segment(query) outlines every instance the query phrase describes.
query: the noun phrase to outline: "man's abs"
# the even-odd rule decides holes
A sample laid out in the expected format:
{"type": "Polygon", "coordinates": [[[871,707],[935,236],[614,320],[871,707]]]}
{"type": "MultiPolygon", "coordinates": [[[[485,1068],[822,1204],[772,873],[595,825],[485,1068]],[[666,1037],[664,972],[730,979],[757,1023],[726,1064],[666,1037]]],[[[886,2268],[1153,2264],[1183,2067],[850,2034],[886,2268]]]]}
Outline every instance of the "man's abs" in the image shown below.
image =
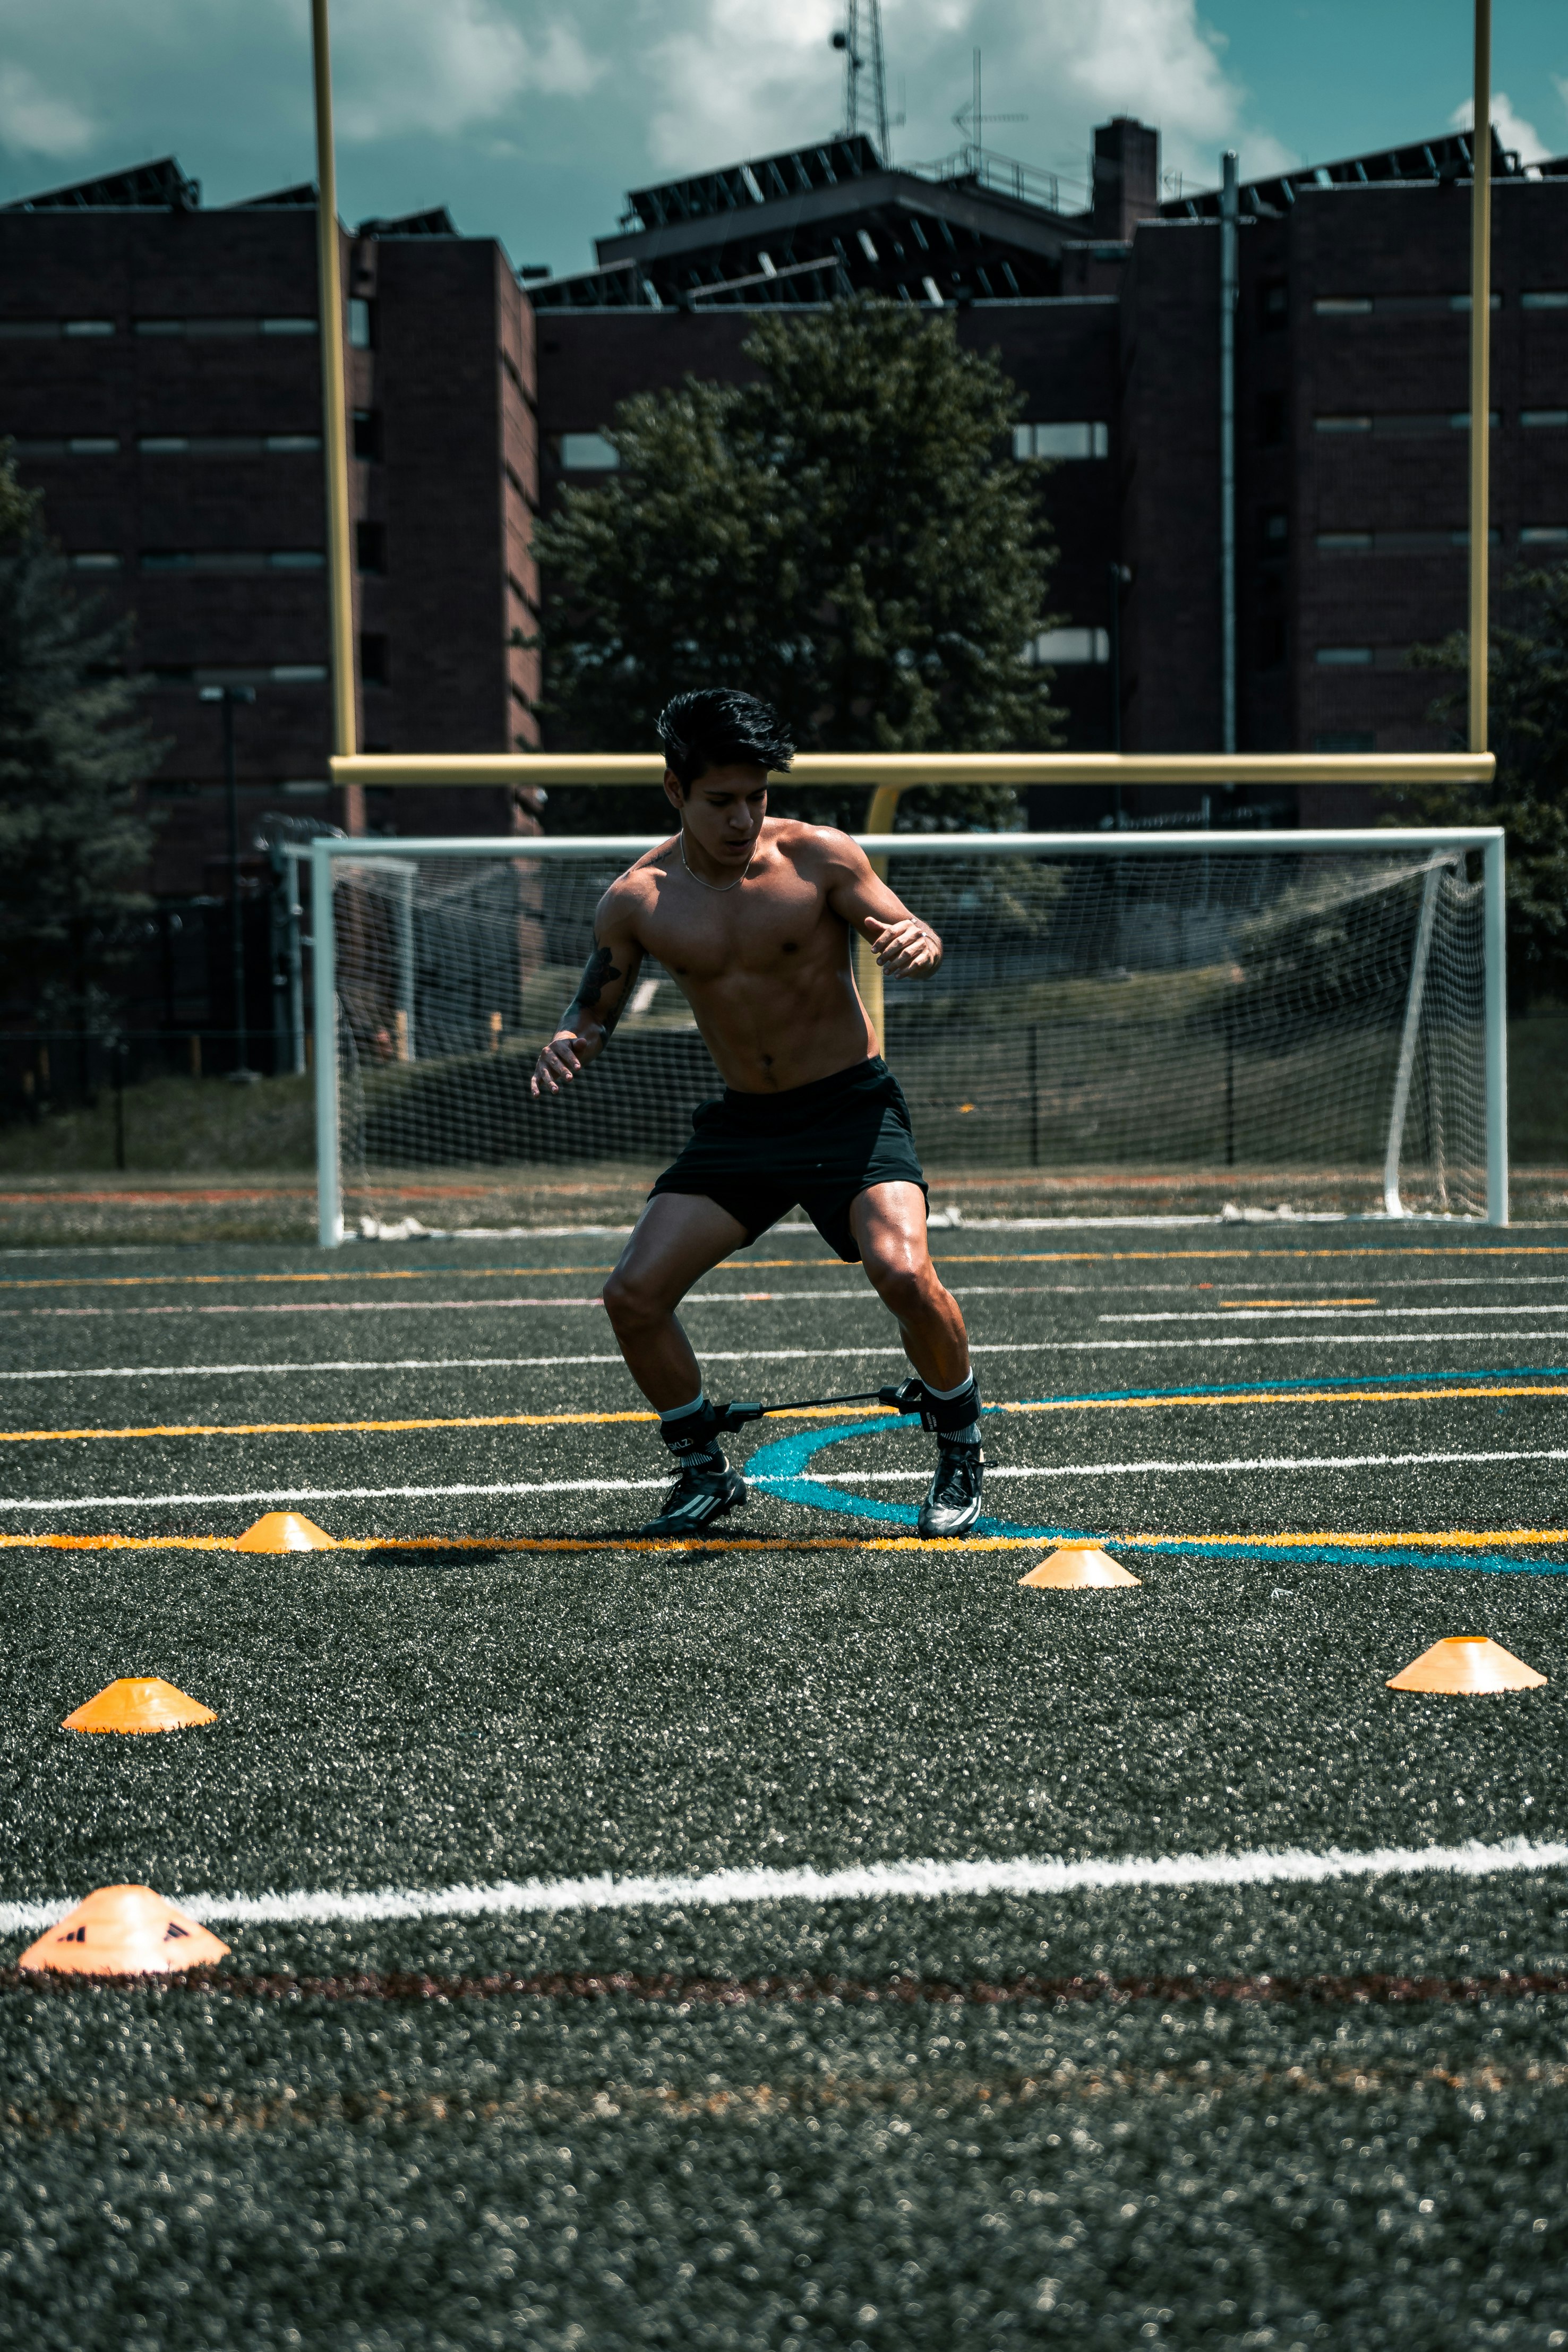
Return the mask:
{"type": "Polygon", "coordinates": [[[882,1047],[853,986],[846,944],[841,961],[813,959],[802,968],[769,972],[733,969],[712,975],[672,974],[692,1007],[698,1027],[727,1085],[739,1092],[772,1094],[823,1079],[876,1055],[882,1047]]]}

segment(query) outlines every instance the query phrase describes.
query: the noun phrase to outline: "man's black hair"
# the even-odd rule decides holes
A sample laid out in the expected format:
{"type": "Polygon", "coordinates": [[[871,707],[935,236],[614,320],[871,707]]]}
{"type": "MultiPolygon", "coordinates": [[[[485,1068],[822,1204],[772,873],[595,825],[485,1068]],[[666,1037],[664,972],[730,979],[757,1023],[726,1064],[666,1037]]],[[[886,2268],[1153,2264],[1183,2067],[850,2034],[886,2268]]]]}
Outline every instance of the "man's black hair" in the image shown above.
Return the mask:
{"type": "Polygon", "coordinates": [[[768,772],[788,770],[795,751],[773,707],[757,698],[731,688],[706,688],[678,694],[666,705],[655,725],[668,766],[685,792],[710,768],[737,764],[758,766],[768,772]]]}

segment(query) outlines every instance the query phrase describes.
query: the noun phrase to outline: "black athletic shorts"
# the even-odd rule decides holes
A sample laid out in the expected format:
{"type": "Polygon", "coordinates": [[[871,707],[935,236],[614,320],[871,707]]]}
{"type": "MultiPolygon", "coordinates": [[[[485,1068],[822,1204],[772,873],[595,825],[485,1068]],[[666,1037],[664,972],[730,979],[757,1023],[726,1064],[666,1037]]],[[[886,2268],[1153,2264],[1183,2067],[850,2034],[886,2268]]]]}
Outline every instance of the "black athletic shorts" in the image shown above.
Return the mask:
{"type": "Polygon", "coordinates": [[[742,1224],[752,1241],[799,1203],[826,1242],[847,1263],[861,1259],[849,1223],[850,1205],[868,1186],[906,1181],[929,1192],[915,1148],[909,1110],[901,1087],[880,1055],[811,1083],[768,1096],[727,1089],[722,1097],[700,1104],[693,1114],[693,1138],[652,1192],[708,1196],[742,1224]]]}

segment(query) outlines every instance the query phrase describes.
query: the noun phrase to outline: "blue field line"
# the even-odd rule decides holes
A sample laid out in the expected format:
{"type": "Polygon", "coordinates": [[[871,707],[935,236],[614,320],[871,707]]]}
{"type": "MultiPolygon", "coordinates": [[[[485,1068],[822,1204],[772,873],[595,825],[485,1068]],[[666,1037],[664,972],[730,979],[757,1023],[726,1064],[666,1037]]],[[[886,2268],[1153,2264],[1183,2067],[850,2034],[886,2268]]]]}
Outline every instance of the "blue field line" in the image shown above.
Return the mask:
{"type": "MultiPolygon", "coordinates": [[[[1287,1563],[1398,1567],[1543,1576],[1568,1575],[1568,1562],[1478,1553],[1446,1554],[1384,1547],[1365,1550],[1335,1545],[1312,1547],[1260,1539],[1220,1546],[1186,1538],[1146,1538],[1134,1542],[1112,1531],[1053,1525],[1028,1525],[982,1516],[975,1533],[1058,1542],[1116,1543],[1120,1549],[1176,1556],[1260,1559],[1287,1563]]],[[[758,1448],[745,1466],[746,1478],[783,1500],[817,1511],[912,1528],[918,1523],[918,1507],[883,1500],[832,1487],[807,1475],[814,1458],[829,1446],[856,1437],[919,1426],[917,1417],[908,1414],[890,1423],[885,1416],[800,1433],[758,1448]]],[[[1095,1392],[1092,1399],[1041,1399],[1040,1402],[1065,1402],[1189,1395],[1201,1392],[1185,1384],[1173,1389],[1095,1392]]],[[[1431,1378],[1490,1380],[1517,1376],[1511,1370],[1427,1375],[1431,1378]]],[[[1365,1381],[1336,1382],[1295,1381],[1268,1384],[1269,1388],[1366,1386],[1365,1381]]],[[[1204,1393],[1254,1393],[1260,1384],[1243,1383],[1204,1393]]],[[[1003,1407],[983,1408],[987,1413],[1001,1412],[1003,1407]]],[[[1522,1368],[1534,1372],[1556,1368],[1522,1368]]]]}

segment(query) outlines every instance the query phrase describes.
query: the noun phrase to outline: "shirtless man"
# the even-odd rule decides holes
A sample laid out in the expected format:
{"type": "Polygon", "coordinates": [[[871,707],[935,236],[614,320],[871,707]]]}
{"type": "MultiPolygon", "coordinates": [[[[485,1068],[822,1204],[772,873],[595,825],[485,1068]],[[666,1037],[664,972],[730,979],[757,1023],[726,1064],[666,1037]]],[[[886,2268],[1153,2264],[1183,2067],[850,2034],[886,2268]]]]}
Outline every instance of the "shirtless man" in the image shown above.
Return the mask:
{"type": "Polygon", "coordinates": [[[733,690],[709,689],[675,697],[657,723],[667,762],[664,784],[680,829],[612,884],[596,908],[593,953],[557,1034],[537,1059],[531,1093],[555,1096],[605,1049],[647,954],[656,958],[684,992],[726,1084],[725,1095],[696,1108],[691,1141],[660,1178],[602,1295],[632,1377],[656,1410],[677,1480],[643,1535],[696,1534],[747,1497],[721,1448],[719,1422],[675,1309],[695,1281],[800,1204],[841,1259],[860,1263],[893,1316],[923,1391],[922,1423],[937,1435],[938,1461],[918,1519],[923,1535],[959,1535],[979,1517],[982,1475],[978,1402],[961,1311],[931,1266],[926,1242],[926,1190],[901,1087],[888,1070],[852,979],[851,931],[866,938],[889,977],[934,972],[943,955],[938,936],[901,904],[851,839],[839,830],[767,816],[768,773],[788,768],[793,751],[768,705],[733,690]]]}

